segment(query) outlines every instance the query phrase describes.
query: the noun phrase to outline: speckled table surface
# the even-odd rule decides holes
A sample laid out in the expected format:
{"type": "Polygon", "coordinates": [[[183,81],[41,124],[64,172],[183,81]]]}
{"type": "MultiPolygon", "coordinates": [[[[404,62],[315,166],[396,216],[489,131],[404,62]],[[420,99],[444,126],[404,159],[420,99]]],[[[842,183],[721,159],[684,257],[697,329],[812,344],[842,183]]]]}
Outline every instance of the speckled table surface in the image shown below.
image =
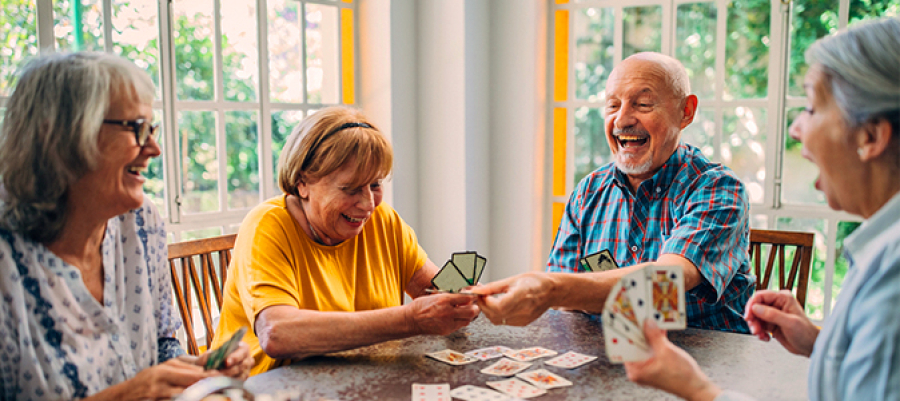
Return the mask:
{"type": "MultiPolygon", "coordinates": [[[[595,400],[676,399],[665,393],[629,382],[622,365],[611,364],[606,357],[601,325],[598,319],[582,314],[551,310],[527,327],[494,326],[482,315],[467,327],[447,336],[419,336],[383,343],[354,350],[311,358],[252,377],[245,382],[245,387],[256,393],[288,392],[301,395],[304,400],[330,399],[335,400],[410,400],[412,383],[449,383],[452,389],[467,384],[487,387],[484,382],[499,379],[479,372],[495,361],[482,361],[460,366],[452,366],[427,357],[424,354],[449,348],[462,352],[501,344],[514,349],[536,346],[552,349],[560,353],[571,351],[598,356],[597,360],[572,370],[545,365],[538,359],[534,366],[548,369],[573,382],[573,386],[548,390],[547,394],[532,399],[539,400],[595,400]]],[[[760,400],[806,400],[808,359],[788,353],[775,341],[766,343],[747,335],[692,329],[669,332],[669,339],[693,356],[707,375],[721,387],[745,393],[760,400]]]]}

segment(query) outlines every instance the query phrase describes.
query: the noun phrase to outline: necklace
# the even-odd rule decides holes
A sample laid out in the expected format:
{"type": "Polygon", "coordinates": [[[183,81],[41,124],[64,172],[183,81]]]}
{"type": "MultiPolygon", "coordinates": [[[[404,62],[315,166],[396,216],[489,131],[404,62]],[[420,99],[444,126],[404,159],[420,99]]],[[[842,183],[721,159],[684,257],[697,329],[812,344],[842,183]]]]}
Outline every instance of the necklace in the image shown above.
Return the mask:
{"type": "Polygon", "coordinates": [[[306,218],[308,227],[312,234],[314,241],[325,246],[324,242],[313,227],[309,218],[309,214],[306,211],[302,202],[303,201],[299,202],[301,210],[306,218]]]}
{"type": "Polygon", "coordinates": [[[312,225],[307,216],[307,218],[308,226],[313,235],[313,239],[318,243],[324,245],[324,244],[323,240],[322,240],[314,229],[312,225]]]}

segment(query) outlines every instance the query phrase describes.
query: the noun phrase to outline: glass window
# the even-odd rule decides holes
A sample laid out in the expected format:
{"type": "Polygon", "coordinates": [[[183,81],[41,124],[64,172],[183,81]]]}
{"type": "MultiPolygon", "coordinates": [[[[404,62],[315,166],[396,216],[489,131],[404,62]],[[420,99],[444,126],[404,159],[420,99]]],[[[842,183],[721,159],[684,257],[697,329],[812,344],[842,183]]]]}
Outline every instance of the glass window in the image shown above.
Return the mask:
{"type": "Polygon", "coordinates": [[[300,3],[292,0],[268,0],[268,54],[270,98],[276,102],[285,102],[302,103],[304,98],[303,49],[299,16],[300,3]]]}
{"type": "Polygon", "coordinates": [[[102,0],[82,0],[78,1],[64,0],[53,2],[54,20],[54,32],[57,48],[62,50],[77,51],[83,50],[98,51],[104,51],[103,19],[102,14],[102,0]]]}
{"type": "Polygon", "coordinates": [[[728,11],[725,64],[726,81],[723,96],[725,100],[749,98],[763,98],[767,96],[768,80],[770,15],[770,0],[743,0],[730,2],[728,11]]]}
{"type": "Polygon", "coordinates": [[[733,170],[745,185],[751,203],[762,203],[764,195],[766,134],[765,130],[767,117],[765,108],[737,107],[724,113],[723,120],[723,137],[720,151],[722,162],[733,170]]]}
{"type": "Polygon", "coordinates": [[[0,30],[6,35],[0,48],[0,96],[10,96],[15,84],[15,75],[19,67],[29,58],[38,54],[38,43],[36,21],[36,8],[34,0],[18,0],[14,1],[0,1],[0,14],[5,15],[0,21],[0,30]]]}
{"type": "Polygon", "coordinates": [[[604,125],[603,108],[582,107],[575,110],[575,171],[574,184],[596,169],[612,161],[611,152],[606,137],[604,125]]]}
{"type": "Polygon", "coordinates": [[[214,27],[212,2],[208,0],[178,0],[173,3],[175,32],[173,32],[173,38],[175,50],[176,77],[176,91],[178,100],[214,100],[214,68],[213,64],[214,54],[213,33],[214,27]]]}
{"type": "Polygon", "coordinates": [[[258,144],[258,120],[256,111],[231,111],[225,113],[226,146],[227,160],[228,205],[230,209],[239,209],[250,208],[256,205],[260,200],[258,144]]]}
{"type": "Polygon", "coordinates": [[[334,104],[339,102],[338,95],[340,69],[338,63],[338,53],[332,50],[338,48],[338,9],[333,6],[314,4],[306,4],[305,18],[306,22],[306,44],[307,90],[310,103],[334,104]]]}
{"type": "Polygon", "coordinates": [[[181,168],[182,173],[184,198],[182,208],[187,213],[210,212],[219,211],[218,180],[218,174],[219,168],[216,136],[215,132],[217,121],[215,113],[208,111],[184,111],[179,113],[178,125],[179,129],[181,168]]]}
{"type": "Polygon", "coordinates": [[[612,8],[588,8],[580,9],[574,13],[574,25],[575,47],[574,65],[575,71],[574,81],[576,90],[575,97],[579,99],[584,99],[594,102],[603,100],[607,78],[613,67],[613,37],[614,15],[612,8]]]}
{"type": "Polygon", "coordinates": [[[623,9],[623,59],[636,53],[651,51],[660,52],[662,45],[662,30],[655,28],[662,26],[662,6],[655,6],[633,7],[627,7],[623,9]]]}
{"type": "Polygon", "coordinates": [[[682,4],[677,7],[675,57],[684,65],[690,79],[692,92],[702,99],[712,99],[715,94],[715,69],[717,8],[714,2],[707,3],[696,3],[682,4]]]}
{"type": "Polygon", "coordinates": [[[229,101],[254,101],[258,98],[257,93],[259,64],[256,24],[247,21],[256,21],[256,0],[229,0],[226,7],[221,8],[222,45],[224,93],[224,98],[229,101]]]}

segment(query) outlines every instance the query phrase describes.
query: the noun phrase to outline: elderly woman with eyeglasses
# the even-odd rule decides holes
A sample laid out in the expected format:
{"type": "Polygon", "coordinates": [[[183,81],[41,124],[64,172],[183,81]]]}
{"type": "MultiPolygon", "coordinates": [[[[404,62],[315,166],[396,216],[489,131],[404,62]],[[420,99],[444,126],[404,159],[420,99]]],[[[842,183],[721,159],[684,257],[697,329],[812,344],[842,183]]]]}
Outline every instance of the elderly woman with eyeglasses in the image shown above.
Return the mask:
{"type": "Polygon", "coordinates": [[[245,218],[239,230],[224,292],[225,297],[214,346],[244,325],[253,328],[246,338],[257,363],[251,374],[260,373],[297,359],[422,334],[448,334],[468,324],[480,312],[472,297],[458,294],[424,295],[438,269],[419,245],[414,232],[389,205],[382,202],[383,193],[382,182],[392,171],[392,149],[385,136],[358,111],[347,107],[329,107],[310,115],[299,124],[287,140],[278,163],[278,180],[283,193],[254,208],[245,218]],[[404,292],[414,298],[410,303],[402,304],[404,292]]]}
{"type": "Polygon", "coordinates": [[[143,192],[143,172],[161,149],[156,141],[157,125],[151,125],[154,87],[148,75],[127,60],[101,52],[47,55],[33,60],[21,70],[15,90],[8,101],[0,135],[0,295],[0,399],[34,400],[105,399],[115,400],[171,398],[198,380],[215,375],[246,377],[253,362],[245,344],[229,357],[224,371],[205,371],[202,366],[208,356],[186,357],[174,335],[181,322],[172,311],[171,287],[167,261],[166,232],[161,217],[143,192]]]}
{"type": "MultiPolygon", "coordinates": [[[[765,341],[773,337],[790,352],[810,357],[809,398],[815,400],[900,400],[900,300],[900,138],[900,18],[884,18],[873,22],[863,23],[815,43],[805,54],[810,66],[804,83],[808,105],[792,124],[789,135],[803,144],[803,155],[819,167],[820,174],[814,185],[825,194],[830,207],[861,216],[867,220],[843,243],[851,264],[836,306],[821,330],[805,316],[803,309],[789,292],[759,291],[751,298],[746,307],[745,316],[753,334],[765,341]]],[[[668,341],[665,334],[648,321],[643,329],[654,354],[648,361],[626,363],[629,379],[671,392],[689,400],[711,400],[746,399],[743,395],[722,391],[705,376],[691,357],[668,341]]]]}

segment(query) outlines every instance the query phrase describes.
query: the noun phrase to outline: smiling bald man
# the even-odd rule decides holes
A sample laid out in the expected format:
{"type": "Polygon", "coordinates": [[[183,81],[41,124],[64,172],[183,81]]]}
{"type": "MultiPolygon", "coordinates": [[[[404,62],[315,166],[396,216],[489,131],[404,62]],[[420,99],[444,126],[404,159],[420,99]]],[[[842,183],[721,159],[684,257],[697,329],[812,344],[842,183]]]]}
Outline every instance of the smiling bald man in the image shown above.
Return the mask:
{"type": "Polygon", "coordinates": [[[601,313],[606,296],[619,278],[654,261],[682,268],[684,272],[687,319],[690,327],[748,333],[748,327],[742,316],[744,306],[755,288],[748,257],[749,231],[749,204],[744,186],[730,169],[707,160],[698,149],[681,141],[681,131],[692,122],[697,109],[698,98],[690,92],[690,83],[684,67],[676,59],[656,53],[639,53],[625,59],[610,74],[606,87],[605,130],[614,161],[597,169],[582,180],[570,196],[549,259],[546,273],[527,273],[493,283],[478,289],[479,294],[506,293],[504,297],[481,297],[482,312],[496,324],[526,325],[552,306],[601,313]],[[610,271],[586,273],[578,262],[583,256],[608,249],[622,268],[610,271]]]}

